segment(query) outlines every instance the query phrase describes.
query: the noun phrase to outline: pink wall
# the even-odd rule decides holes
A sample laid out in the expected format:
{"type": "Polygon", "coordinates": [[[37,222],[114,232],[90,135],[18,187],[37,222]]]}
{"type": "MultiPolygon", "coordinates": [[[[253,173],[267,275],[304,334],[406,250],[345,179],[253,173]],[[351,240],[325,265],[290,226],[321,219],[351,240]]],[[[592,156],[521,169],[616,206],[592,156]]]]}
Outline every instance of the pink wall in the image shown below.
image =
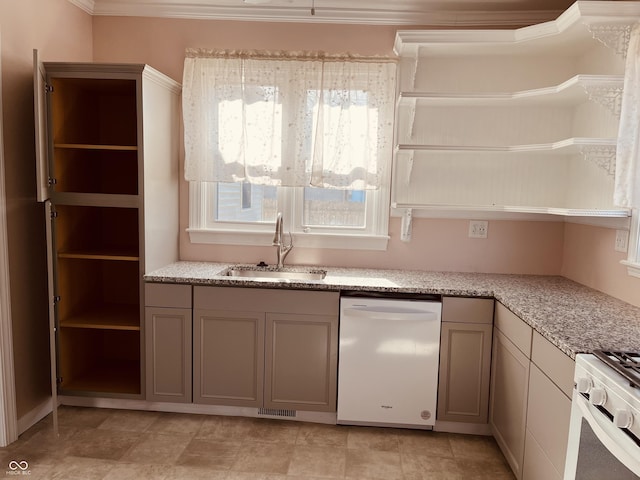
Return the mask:
{"type": "Polygon", "coordinates": [[[91,17],[65,0],[20,0],[0,2],[0,28],[2,36],[2,91],[4,151],[11,301],[17,408],[19,418],[38,407],[50,397],[48,320],[44,220],[44,207],[35,200],[35,168],[32,49],[38,48],[42,60],[77,61],[90,61],[92,57],[91,17]]]}
{"type": "MultiPolygon", "coordinates": [[[[422,219],[414,218],[412,240],[408,244],[399,240],[400,222],[399,218],[392,218],[390,224],[391,239],[387,251],[370,251],[294,248],[287,261],[292,263],[357,267],[451,271],[506,273],[559,274],[562,257],[563,224],[559,222],[511,221],[489,221],[489,235],[487,239],[468,239],[468,220],[422,219]]],[[[210,245],[191,245],[183,251],[183,259],[256,263],[262,260],[268,263],[275,262],[275,250],[271,247],[252,248],[210,245]]]]}
{"type": "Polygon", "coordinates": [[[392,26],[339,25],[200,20],[165,19],[132,17],[106,17],[98,16],[93,19],[94,51],[94,61],[140,62],[148,63],[181,83],[185,48],[192,47],[235,49],[292,50],[323,50],[329,52],[357,52],[364,55],[391,55],[396,28],[392,26]]]}
{"type": "Polygon", "coordinates": [[[640,278],[628,276],[626,266],[620,264],[620,260],[625,260],[628,255],[614,251],[615,237],[615,230],[578,224],[566,223],[565,228],[565,237],[563,255],[562,275],[583,284],[601,291],[632,304],[640,307],[640,278]]]}
{"type": "MultiPolygon", "coordinates": [[[[245,49],[272,49],[323,50],[331,52],[353,51],[357,53],[391,55],[396,28],[391,26],[368,26],[220,21],[109,17],[93,17],[94,61],[143,62],[156,67],[176,80],[181,81],[185,47],[245,49]]],[[[295,248],[289,258],[289,262],[310,264],[345,265],[358,267],[403,268],[511,273],[560,274],[563,228],[561,223],[547,222],[491,222],[489,238],[485,240],[472,240],[467,237],[468,222],[460,220],[415,219],[412,243],[399,242],[399,219],[392,219],[390,230],[392,237],[387,252],[295,248]]],[[[180,210],[181,222],[181,259],[239,262],[272,261],[273,248],[192,245],[185,231],[188,225],[188,209],[187,184],[182,181],[180,210]]]]}

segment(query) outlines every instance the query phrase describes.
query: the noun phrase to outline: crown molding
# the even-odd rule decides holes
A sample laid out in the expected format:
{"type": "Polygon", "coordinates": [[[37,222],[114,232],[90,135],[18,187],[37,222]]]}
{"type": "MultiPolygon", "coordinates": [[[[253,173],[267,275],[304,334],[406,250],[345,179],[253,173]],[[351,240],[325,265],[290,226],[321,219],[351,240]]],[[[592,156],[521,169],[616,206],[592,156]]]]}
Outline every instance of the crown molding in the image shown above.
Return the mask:
{"type": "Polygon", "coordinates": [[[196,1],[182,1],[147,0],[143,1],[123,0],[67,0],[95,16],[131,16],[194,19],[318,23],[390,25],[478,27],[519,27],[549,21],[558,17],[563,11],[551,10],[506,11],[410,11],[358,8],[315,8],[315,15],[311,15],[310,8],[278,6],[252,5],[245,4],[238,6],[213,5],[204,0],[196,1]]]}
{"type": "MultiPolygon", "coordinates": [[[[474,48],[483,45],[495,53],[501,48],[510,49],[515,45],[539,41],[539,46],[545,46],[543,40],[552,38],[564,32],[570,32],[574,27],[578,26],[570,36],[574,43],[587,39],[598,38],[589,30],[597,28],[600,24],[607,25],[610,31],[604,33],[609,36],[600,41],[606,44],[611,37],[612,48],[626,50],[618,45],[622,43],[619,32],[624,33],[640,14],[640,1],[603,1],[591,0],[587,1],[579,0],[565,11],[548,21],[534,21],[536,14],[548,14],[552,12],[517,12],[523,15],[522,20],[529,20],[524,27],[513,29],[495,29],[491,30],[477,29],[462,30],[458,29],[432,30],[401,30],[397,32],[394,48],[395,53],[416,54],[417,48],[426,44],[433,48],[439,45],[451,52],[454,47],[463,52],[468,44],[474,44],[474,48]]],[[[566,48],[571,48],[573,44],[570,41],[566,48]]],[[[545,48],[550,48],[547,43],[545,48]]],[[[520,52],[524,52],[523,46],[520,52]]],[[[504,23],[499,25],[508,26],[504,23]]]]}
{"type": "Polygon", "coordinates": [[[84,11],[89,14],[93,15],[95,10],[95,0],[67,0],[71,3],[84,11]]]}

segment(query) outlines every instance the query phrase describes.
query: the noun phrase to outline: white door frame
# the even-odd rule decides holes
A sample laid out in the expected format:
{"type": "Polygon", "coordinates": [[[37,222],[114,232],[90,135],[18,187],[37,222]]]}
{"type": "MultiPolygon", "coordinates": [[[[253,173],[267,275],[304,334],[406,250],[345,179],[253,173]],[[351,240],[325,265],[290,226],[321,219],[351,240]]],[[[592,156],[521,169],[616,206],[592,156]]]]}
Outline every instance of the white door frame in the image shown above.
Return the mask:
{"type": "Polygon", "coordinates": [[[0,41],[0,446],[4,447],[18,438],[17,412],[16,406],[13,352],[13,342],[10,301],[8,239],[7,228],[4,151],[3,138],[2,90],[1,45],[0,41]]]}

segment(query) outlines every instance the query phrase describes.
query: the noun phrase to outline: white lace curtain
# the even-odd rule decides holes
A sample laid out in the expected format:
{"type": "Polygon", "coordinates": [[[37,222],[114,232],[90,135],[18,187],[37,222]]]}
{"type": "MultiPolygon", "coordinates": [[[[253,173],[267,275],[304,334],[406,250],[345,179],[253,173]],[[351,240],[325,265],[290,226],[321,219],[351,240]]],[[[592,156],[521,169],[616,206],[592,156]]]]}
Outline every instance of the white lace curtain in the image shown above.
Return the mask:
{"type": "Polygon", "coordinates": [[[384,58],[368,58],[314,54],[215,51],[188,48],[185,59],[183,81],[183,105],[185,148],[185,178],[190,181],[221,182],[247,181],[257,184],[291,186],[311,186],[345,189],[372,189],[380,186],[382,176],[392,157],[396,61],[384,58]]]}
{"type": "Polygon", "coordinates": [[[635,208],[640,208],[640,24],[636,24],[632,31],[627,53],[619,130],[616,154],[616,165],[614,199],[614,204],[622,207],[635,208]]]}

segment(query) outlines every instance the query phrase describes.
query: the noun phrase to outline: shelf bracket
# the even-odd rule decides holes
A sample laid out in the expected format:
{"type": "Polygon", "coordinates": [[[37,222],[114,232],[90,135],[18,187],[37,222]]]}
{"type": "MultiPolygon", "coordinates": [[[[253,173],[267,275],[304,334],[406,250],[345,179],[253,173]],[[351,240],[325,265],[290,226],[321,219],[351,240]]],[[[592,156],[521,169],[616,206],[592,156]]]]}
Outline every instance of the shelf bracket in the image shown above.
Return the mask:
{"type": "Polygon", "coordinates": [[[409,107],[409,123],[410,127],[409,132],[409,138],[413,140],[415,133],[415,120],[417,104],[417,100],[415,98],[411,100],[411,103],[409,107]]]}
{"type": "Polygon", "coordinates": [[[623,86],[587,85],[583,87],[590,100],[606,108],[619,119],[621,115],[621,113],[623,86]]]}
{"type": "Polygon", "coordinates": [[[411,240],[412,228],[412,208],[406,208],[403,213],[402,217],[401,226],[401,241],[405,242],[409,242],[411,240]]]}
{"type": "Polygon", "coordinates": [[[414,157],[415,151],[411,151],[407,153],[407,163],[408,161],[407,170],[407,176],[405,182],[407,187],[410,185],[413,171],[414,163],[414,157]]]}
{"type": "Polygon", "coordinates": [[[418,67],[420,55],[420,47],[417,47],[414,58],[412,58],[411,71],[411,85],[414,92],[416,88],[417,74],[418,67]]]}
{"type": "Polygon", "coordinates": [[[588,24],[587,27],[593,38],[605,45],[607,47],[613,50],[625,60],[630,40],[632,25],[630,24],[588,24]]]}
{"type": "Polygon", "coordinates": [[[606,171],[609,176],[614,176],[615,172],[615,167],[616,147],[612,145],[606,145],[600,146],[593,145],[589,146],[584,146],[580,147],[580,152],[585,159],[594,163],[601,168],[606,171]]]}

